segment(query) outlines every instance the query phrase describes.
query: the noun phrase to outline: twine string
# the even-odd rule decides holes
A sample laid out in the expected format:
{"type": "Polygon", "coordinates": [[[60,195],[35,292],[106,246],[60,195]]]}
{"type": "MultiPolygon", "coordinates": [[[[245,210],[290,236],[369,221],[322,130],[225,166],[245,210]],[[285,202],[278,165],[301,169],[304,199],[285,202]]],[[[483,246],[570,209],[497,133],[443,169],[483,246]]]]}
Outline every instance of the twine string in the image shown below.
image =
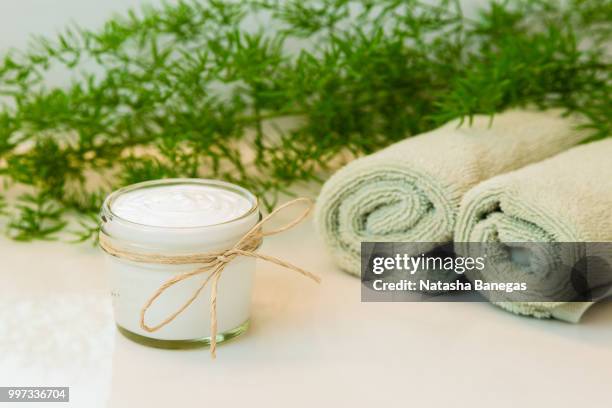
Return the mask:
{"type": "Polygon", "coordinates": [[[149,254],[131,251],[115,247],[112,243],[110,237],[100,230],[99,243],[101,248],[110,255],[136,262],[172,265],[193,264],[202,264],[194,270],[178,274],[164,282],[150,297],[143,306],[140,312],[140,327],[147,332],[155,332],[170,323],[195,301],[211,280],[210,307],[210,315],[211,319],[210,328],[210,350],[212,358],[216,358],[217,332],[217,305],[218,283],[226,266],[238,256],[250,257],[263,260],[297,272],[306,277],[320,283],[320,277],[295,265],[272,256],[256,253],[264,237],[281,233],[292,228],[304,220],[312,210],[312,200],[305,198],[297,198],[278,207],[263,218],[241,237],[239,241],[231,248],[224,251],[198,254],[180,255],[149,254]],[[205,273],[209,273],[206,278],[183,305],[159,323],[150,327],[146,322],[146,313],[156,300],[168,289],[178,283],[205,273]],[[300,215],[281,227],[265,232],[262,227],[283,210],[300,203],[306,203],[307,207],[300,215]]]}

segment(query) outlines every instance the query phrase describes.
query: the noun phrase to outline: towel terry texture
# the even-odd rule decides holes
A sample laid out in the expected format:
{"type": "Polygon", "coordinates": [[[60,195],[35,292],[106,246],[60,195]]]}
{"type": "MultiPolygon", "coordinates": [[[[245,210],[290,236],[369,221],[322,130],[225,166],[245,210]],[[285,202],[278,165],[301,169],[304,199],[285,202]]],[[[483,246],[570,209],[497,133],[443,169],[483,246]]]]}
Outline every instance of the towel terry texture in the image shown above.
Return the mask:
{"type": "MultiPolygon", "coordinates": [[[[612,242],[612,140],[604,140],[575,147],[554,157],[490,179],[478,185],[465,194],[461,206],[454,238],[456,242],[499,242],[503,243],[524,242],[612,242]]],[[[511,281],[528,283],[528,288],[535,293],[544,293],[564,287],[570,278],[568,273],[562,274],[551,261],[549,270],[535,270],[514,263],[510,257],[493,268],[485,268],[483,279],[499,280],[501,273],[511,281]]],[[[577,322],[591,303],[583,302],[517,302],[513,295],[509,294],[506,301],[495,303],[513,313],[577,322]]],[[[569,257],[584,256],[579,253],[574,254],[565,252],[556,256],[569,257]]],[[[610,259],[609,246],[605,246],[606,256],[610,259]]],[[[565,265],[572,265],[572,259],[565,259],[565,265]]]]}
{"type": "MultiPolygon", "coordinates": [[[[368,241],[448,242],[452,240],[461,199],[468,190],[483,180],[542,160],[574,146],[584,138],[584,133],[576,130],[578,119],[571,117],[562,117],[559,111],[545,111],[514,110],[495,115],[493,120],[488,116],[475,116],[472,124],[452,121],[437,129],[399,142],[369,156],[358,159],[341,169],[326,182],[317,201],[315,216],[318,230],[336,262],[343,270],[356,275],[360,275],[360,242],[368,241]]],[[[415,255],[431,249],[431,245],[424,244],[415,248],[415,255]]]]}

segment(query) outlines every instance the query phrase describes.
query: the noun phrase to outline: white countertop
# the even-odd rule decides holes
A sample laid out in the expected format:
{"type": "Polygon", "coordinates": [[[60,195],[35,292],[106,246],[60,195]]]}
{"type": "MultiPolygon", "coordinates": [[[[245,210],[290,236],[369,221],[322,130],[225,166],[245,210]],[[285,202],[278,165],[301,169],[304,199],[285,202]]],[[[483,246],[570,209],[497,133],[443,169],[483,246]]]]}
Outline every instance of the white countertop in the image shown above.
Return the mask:
{"type": "Polygon", "coordinates": [[[219,347],[217,360],[211,360],[207,349],[180,351],[153,349],[131,342],[115,331],[102,254],[90,246],[56,242],[16,243],[2,237],[0,247],[0,386],[70,386],[71,404],[51,404],[52,407],[138,407],[275,406],[308,407],[340,403],[347,407],[397,406],[485,406],[506,407],[527,406],[576,407],[586,404],[590,407],[610,406],[610,380],[612,376],[612,303],[594,306],[579,325],[517,317],[484,303],[361,303],[359,280],[340,271],[332,264],[310,221],[282,235],[267,238],[262,251],[302,266],[324,277],[321,286],[280,267],[259,262],[250,330],[244,335],[219,347]]]}

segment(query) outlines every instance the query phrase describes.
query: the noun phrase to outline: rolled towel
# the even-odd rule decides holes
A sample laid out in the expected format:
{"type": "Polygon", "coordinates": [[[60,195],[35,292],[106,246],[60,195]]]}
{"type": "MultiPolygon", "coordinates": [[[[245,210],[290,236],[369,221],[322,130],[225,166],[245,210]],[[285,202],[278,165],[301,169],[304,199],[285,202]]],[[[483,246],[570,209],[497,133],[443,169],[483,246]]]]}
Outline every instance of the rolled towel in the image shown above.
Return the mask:
{"type": "MultiPolygon", "coordinates": [[[[318,229],[333,257],[340,267],[351,274],[360,275],[360,242],[368,241],[448,242],[452,240],[460,201],[466,191],[478,183],[491,177],[549,157],[576,145],[585,137],[584,133],[576,130],[579,121],[573,117],[562,117],[560,111],[540,111],[512,110],[497,115],[492,119],[488,116],[475,116],[471,125],[458,120],[452,121],[439,128],[392,145],[374,154],[356,160],[341,169],[326,182],[317,200],[316,221],[318,229]]],[[[432,248],[429,244],[414,248],[418,252],[424,252],[432,248]]]]}
{"type": "MultiPolygon", "coordinates": [[[[468,242],[500,242],[511,247],[518,242],[612,242],[612,140],[608,139],[575,147],[554,157],[490,179],[478,185],[466,193],[462,201],[455,234],[456,250],[463,255],[471,255],[468,242]]],[[[570,285],[569,269],[555,267],[555,261],[540,262],[538,268],[524,267],[533,263],[524,262],[518,263],[511,257],[495,259],[496,263],[482,271],[482,280],[499,281],[501,277],[513,282],[526,282],[530,292],[540,294],[553,293],[570,285]]],[[[578,321],[592,302],[519,302],[521,293],[505,294],[496,304],[514,313],[544,318],[555,318],[572,322],[578,321]]],[[[563,265],[572,265],[585,254],[560,249],[559,254],[548,254],[551,259],[576,258],[563,260],[563,265]]],[[[606,245],[600,250],[609,260],[611,245],[606,245]]],[[[553,253],[554,244],[545,248],[553,253]]],[[[542,255],[536,253],[527,255],[535,256],[542,255]]]]}

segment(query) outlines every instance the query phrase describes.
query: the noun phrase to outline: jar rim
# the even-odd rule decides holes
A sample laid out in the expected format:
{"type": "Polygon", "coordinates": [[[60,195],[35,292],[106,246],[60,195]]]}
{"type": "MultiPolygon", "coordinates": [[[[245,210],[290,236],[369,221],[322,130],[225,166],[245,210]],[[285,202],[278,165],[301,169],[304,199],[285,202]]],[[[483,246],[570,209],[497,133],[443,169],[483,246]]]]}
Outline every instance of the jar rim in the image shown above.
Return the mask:
{"type": "Polygon", "coordinates": [[[232,223],[246,218],[255,212],[259,207],[259,201],[257,197],[248,190],[236,184],[220,180],[199,178],[168,178],[152,180],[131,184],[120,188],[110,193],[105,199],[102,206],[101,217],[107,217],[111,220],[139,227],[164,230],[193,230],[213,227],[232,223]],[[145,224],[129,220],[118,215],[112,210],[112,204],[118,197],[126,193],[146,188],[173,185],[184,185],[187,184],[215,187],[236,193],[249,200],[251,204],[251,208],[239,216],[226,221],[212,224],[187,226],[164,226],[145,224]]]}

